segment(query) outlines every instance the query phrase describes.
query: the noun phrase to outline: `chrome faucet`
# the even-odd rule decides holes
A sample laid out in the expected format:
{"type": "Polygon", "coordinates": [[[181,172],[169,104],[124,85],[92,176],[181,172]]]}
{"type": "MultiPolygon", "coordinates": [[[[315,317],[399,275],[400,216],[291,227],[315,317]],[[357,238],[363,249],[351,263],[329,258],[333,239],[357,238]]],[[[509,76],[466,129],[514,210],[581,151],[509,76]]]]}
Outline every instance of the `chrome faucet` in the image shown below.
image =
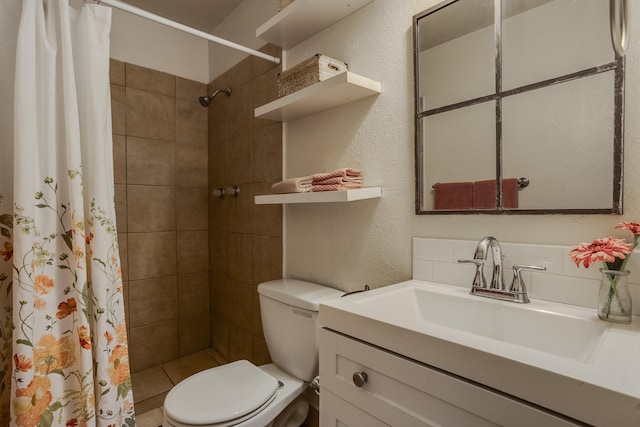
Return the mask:
{"type": "Polygon", "coordinates": [[[502,262],[503,258],[501,245],[496,238],[491,236],[487,236],[479,241],[476,250],[474,257],[475,260],[486,260],[487,258],[489,248],[491,251],[493,263],[493,273],[489,289],[505,290],[504,278],[502,270],[502,262]]]}
{"type": "Polygon", "coordinates": [[[513,265],[514,276],[510,287],[507,289],[504,282],[503,267],[502,262],[503,260],[502,249],[496,237],[488,236],[479,241],[474,255],[474,259],[468,260],[462,259],[457,261],[460,263],[472,263],[476,265],[476,271],[470,294],[476,295],[510,301],[520,303],[528,303],[529,301],[526,288],[521,273],[522,270],[534,270],[545,271],[545,267],[522,265],[513,265]],[[484,274],[484,264],[487,258],[489,250],[491,250],[493,266],[493,275],[489,286],[488,287],[484,274]]]}

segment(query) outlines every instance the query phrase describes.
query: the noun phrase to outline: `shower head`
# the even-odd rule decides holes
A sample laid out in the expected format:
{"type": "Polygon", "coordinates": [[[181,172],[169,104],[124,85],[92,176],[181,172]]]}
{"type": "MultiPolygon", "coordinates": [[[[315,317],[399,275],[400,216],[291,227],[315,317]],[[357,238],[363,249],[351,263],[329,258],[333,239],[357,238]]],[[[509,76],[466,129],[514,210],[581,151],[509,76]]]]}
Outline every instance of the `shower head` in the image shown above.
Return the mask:
{"type": "Polygon", "coordinates": [[[207,108],[219,92],[225,93],[229,97],[231,93],[231,90],[228,86],[227,88],[217,90],[210,95],[207,95],[199,97],[199,101],[202,106],[207,108]]]}

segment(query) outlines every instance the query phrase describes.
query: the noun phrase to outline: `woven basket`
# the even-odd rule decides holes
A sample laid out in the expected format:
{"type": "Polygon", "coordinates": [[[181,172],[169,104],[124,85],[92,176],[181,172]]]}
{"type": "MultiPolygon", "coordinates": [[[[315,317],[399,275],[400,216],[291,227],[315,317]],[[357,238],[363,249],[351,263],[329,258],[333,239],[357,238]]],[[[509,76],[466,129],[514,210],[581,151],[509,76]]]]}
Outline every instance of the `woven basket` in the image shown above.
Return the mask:
{"type": "Polygon", "coordinates": [[[321,54],[317,54],[312,57],[278,74],[278,93],[279,97],[285,96],[348,70],[348,65],[342,62],[321,54]]]}

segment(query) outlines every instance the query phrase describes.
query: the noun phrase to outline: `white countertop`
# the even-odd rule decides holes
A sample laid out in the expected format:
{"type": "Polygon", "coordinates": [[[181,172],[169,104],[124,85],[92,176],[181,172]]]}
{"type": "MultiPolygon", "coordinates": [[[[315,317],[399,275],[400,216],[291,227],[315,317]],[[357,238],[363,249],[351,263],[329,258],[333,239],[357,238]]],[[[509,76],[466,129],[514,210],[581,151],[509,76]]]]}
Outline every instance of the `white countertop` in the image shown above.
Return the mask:
{"type": "MultiPolygon", "coordinates": [[[[320,311],[321,326],[365,341],[418,361],[444,370],[587,423],[599,426],[640,426],[640,318],[634,317],[631,325],[618,325],[598,320],[596,310],[533,299],[530,304],[518,304],[468,295],[469,288],[412,280],[370,291],[359,293],[321,304],[320,311]],[[405,288],[414,288],[463,299],[475,304],[494,304],[489,307],[497,311],[514,309],[558,313],[603,330],[598,339],[578,357],[562,356],[562,352],[542,351],[479,335],[425,320],[416,316],[415,308],[398,306],[393,300],[393,293],[405,288]],[[377,298],[389,304],[369,304],[377,298]]],[[[544,347],[545,340],[530,327],[522,331],[544,347]]],[[[552,343],[566,331],[553,331],[552,343]]],[[[453,316],[465,316],[465,313],[449,313],[453,316]]],[[[509,315],[499,321],[510,322],[509,315]]],[[[487,320],[479,317],[473,321],[482,322],[487,320]]],[[[527,336],[522,336],[523,342],[527,342],[527,336]]]]}

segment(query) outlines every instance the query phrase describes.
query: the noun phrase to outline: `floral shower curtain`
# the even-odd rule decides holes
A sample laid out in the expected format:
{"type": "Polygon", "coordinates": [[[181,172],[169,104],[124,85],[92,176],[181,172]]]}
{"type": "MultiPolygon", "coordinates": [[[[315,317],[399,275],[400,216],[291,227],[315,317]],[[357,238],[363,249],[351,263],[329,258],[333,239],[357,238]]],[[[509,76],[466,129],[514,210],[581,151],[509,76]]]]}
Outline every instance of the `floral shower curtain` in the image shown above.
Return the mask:
{"type": "Polygon", "coordinates": [[[115,217],[109,83],[109,44],[111,9],[93,4],[69,5],[69,0],[0,0],[0,426],[135,426],[115,217]]]}

